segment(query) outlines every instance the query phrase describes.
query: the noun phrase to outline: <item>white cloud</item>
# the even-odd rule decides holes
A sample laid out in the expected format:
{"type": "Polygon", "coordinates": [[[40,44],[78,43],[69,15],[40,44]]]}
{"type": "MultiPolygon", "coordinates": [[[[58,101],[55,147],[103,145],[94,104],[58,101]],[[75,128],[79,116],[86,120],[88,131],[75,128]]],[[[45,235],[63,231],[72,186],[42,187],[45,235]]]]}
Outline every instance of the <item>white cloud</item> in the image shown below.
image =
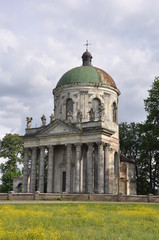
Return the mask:
{"type": "Polygon", "coordinates": [[[60,77],[68,70],[74,67],[81,65],[81,56],[85,49],[83,45],[87,39],[91,42],[89,49],[93,56],[93,65],[101,68],[108,72],[114,79],[121,92],[120,101],[120,121],[143,121],[145,117],[143,99],[147,97],[147,91],[150,87],[155,76],[158,75],[159,57],[158,44],[159,32],[158,27],[159,17],[158,12],[159,2],[156,0],[151,1],[137,0],[101,0],[97,1],[85,0],[78,1],[70,0],[60,0],[58,1],[50,0],[14,1],[5,0],[0,2],[0,99],[0,139],[7,132],[16,131],[23,134],[26,126],[26,116],[33,116],[33,126],[40,125],[41,121],[40,119],[43,113],[46,115],[48,120],[53,108],[52,90],[56,85],[60,77]]]}
{"type": "Polygon", "coordinates": [[[16,48],[17,44],[16,38],[14,34],[9,30],[1,28],[0,29],[0,52],[5,52],[5,53],[7,52],[9,47],[16,48]]]}

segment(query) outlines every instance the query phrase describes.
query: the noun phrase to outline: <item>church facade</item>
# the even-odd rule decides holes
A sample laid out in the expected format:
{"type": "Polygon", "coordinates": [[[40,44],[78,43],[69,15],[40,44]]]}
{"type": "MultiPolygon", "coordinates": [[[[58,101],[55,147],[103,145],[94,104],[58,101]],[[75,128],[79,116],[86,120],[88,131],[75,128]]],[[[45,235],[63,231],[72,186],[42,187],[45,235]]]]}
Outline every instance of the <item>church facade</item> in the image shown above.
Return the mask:
{"type": "Polygon", "coordinates": [[[102,70],[92,66],[92,56],[87,49],[82,56],[82,66],[76,67],[65,73],[58,82],[53,92],[54,98],[54,113],[50,117],[50,123],[46,125],[46,118],[44,114],[42,117],[42,126],[35,128],[31,127],[32,118],[28,117],[26,132],[24,136],[24,159],[23,182],[23,193],[29,192],[33,193],[37,191],[51,193],[60,193],[64,192],[71,193],[80,193],[115,194],[121,192],[124,194],[136,194],[135,181],[135,171],[134,162],[125,160],[120,157],[119,139],[118,110],[118,101],[120,93],[114,81],[109,74],[102,70]],[[28,185],[28,176],[30,184],[28,185]]]}

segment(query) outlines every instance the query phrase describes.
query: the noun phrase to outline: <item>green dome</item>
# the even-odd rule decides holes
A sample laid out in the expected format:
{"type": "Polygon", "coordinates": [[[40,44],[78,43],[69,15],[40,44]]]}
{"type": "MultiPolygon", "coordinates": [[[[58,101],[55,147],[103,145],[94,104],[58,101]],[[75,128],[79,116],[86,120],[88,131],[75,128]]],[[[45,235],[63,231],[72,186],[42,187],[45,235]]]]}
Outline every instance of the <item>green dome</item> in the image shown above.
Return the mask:
{"type": "Polygon", "coordinates": [[[116,88],[115,82],[113,80],[109,74],[108,74],[104,71],[98,68],[90,66],[80,66],[82,67],[77,67],[70,70],[63,75],[58,82],[56,87],[60,87],[65,85],[80,84],[97,84],[110,86],[116,88]]]}

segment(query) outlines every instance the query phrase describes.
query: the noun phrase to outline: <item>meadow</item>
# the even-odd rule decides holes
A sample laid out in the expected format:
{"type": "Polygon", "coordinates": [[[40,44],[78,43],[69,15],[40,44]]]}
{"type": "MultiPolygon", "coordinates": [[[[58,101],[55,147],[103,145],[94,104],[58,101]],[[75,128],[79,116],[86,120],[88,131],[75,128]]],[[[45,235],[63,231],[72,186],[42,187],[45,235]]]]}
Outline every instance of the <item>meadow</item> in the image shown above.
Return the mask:
{"type": "Polygon", "coordinates": [[[92,239],[120,240],[130,239],[134,240],[141,239],[139,240],[149,239],[147,240],[155,239],[153,240],[159,239],[159,204],[139,204],[109,203],[63,203],[43,204],[37,203],[39,204],[6,204],[0,205],[0,239],[13,240],[11,239],[21,240],[26,239],[31,240],[36,239],[41,240],[45,239],[47,240],[51,239],[56,240],[62,239],[69,240],[75,239],[82,240],[92,239]]]}

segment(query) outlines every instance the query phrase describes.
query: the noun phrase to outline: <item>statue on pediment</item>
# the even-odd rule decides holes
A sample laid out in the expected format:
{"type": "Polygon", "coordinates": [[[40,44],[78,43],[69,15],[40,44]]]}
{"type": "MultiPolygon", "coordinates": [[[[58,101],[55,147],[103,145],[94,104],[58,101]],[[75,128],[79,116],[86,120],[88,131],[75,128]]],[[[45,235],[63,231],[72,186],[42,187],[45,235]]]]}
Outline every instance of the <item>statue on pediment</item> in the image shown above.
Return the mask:
{"type": "Polygon", "coordinates": [[[27,128],[31,128],[31,123],[33,119],[32,117],[26,117],[27,124],[27,128]]]}
{"type": "Polygon", "coordinates": [[[41,118],[42,124],[44,127],[46,124],[46,116],[43,114],[41,118]]]}
{"type": "Polygon", "coordinates": [[[50,117],[50,123],[54,121],[55,119],[53,112],[50,117]]]}

